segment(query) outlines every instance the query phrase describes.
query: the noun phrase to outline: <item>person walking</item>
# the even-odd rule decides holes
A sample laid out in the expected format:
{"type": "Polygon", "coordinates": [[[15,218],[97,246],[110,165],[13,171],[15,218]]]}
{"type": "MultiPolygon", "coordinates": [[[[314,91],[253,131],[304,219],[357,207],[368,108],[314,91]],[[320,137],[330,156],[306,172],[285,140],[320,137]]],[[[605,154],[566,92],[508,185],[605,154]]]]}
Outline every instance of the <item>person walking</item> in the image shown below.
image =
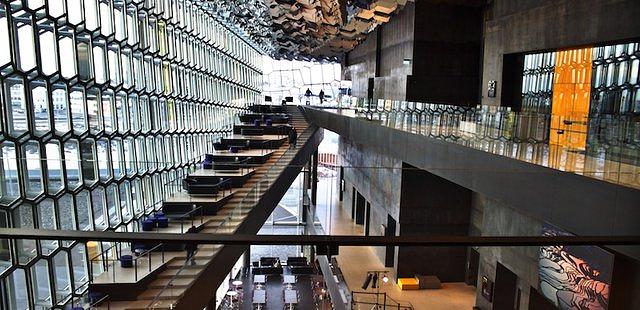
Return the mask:
{"type": "MultiPolygon", "coordinates": [[[[185,247],[185,248],[187,252],[187,261],[190,261],[191,266],[196,265],[195,258],[195,253],[197,249],[197,244],[193,243],[187,243],[185,247]]],[[[191,226],[187,231],[186,233],[189,234],[193,234],[198,233],[197,229],[195,226],[191,226]]]]}
{"type": "Polygon", "coordinates": [[[307,98],[306,101],[306,105],[310,105],[310,97],[313,96],[313,95],[310,89],[308,88],[305,93],[305,97],[307,98]]]}
{"type": "Polygon", "coordinates": [[[297,147],[297,132],[294,126],[289,132],[289,146],[290,148],[294,148],[297,147]]]}
{"type": "Polygon", "coordinates": [[[323,90],[320,91],[318,96],[320,101],[320,105],[322,105],[324,101],[325,94],[323,90]]]}

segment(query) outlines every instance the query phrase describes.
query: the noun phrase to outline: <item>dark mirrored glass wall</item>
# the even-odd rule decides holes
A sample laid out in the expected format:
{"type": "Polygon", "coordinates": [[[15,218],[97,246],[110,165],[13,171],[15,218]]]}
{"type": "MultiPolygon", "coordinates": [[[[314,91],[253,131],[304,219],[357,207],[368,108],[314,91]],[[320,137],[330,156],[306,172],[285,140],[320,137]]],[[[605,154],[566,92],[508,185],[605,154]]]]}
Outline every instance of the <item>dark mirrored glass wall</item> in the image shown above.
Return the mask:
{"type": "MultiPolygon", "coordinates": [[[[0,7],[0,227],[14,227],[71,230],[99,230],[138,231],[138,219],[160,207],[160,202],[172,188],[164,185],[182,174],[200,160],[200,155],[211,150],[213,139],[230,130],[237,113],[250,103],[258,101],[262,79],[262,54],[247,41],[221,23],[199,1],[141,0],[93,0],[3,1],[0,7]]],[[[97,243],[82,244],[64,241],[0,240],[0,278],[2,309],[35,309],[64,308],[72,298],[84,294],[90,279],[87,263],[91,256],[101,252],[104,245],[97,243]]]]}

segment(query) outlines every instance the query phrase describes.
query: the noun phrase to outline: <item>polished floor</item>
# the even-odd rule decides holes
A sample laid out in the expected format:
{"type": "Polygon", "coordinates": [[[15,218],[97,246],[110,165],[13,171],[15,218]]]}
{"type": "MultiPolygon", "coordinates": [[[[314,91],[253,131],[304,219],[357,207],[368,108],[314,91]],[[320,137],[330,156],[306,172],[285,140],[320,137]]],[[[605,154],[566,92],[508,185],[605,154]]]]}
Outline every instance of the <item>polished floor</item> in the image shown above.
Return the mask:
{"type": "MultiPolygon", "coordinates": [[[[443,288],[437,290],[402,291],[393,283],[389,282],[380,288],[380,292],[385,292],[388,296],[402,304],[410,303],[417,310],[439,310],[472,309],[475,303],[476,288],[462,283],[443,283],[443,288]]],[[[350,218],[350,211],[337,202],[338,193],[336,187],[329,184],[336,184],[336,178],[321,178],[318,188],[318,216],[328,234],[335,235],[364,235],[363,225],[356,225],[350,218]]],[[[340,254],[336,257],[346,282],[351,291],[362,291],[361,286],[365,278],[366,272],[372,270],[389,270],[389,275],[393,278],[393,268],[385,268],[383,263],[374,253],[372,247],[340,247],[340,254]]],[[[368,292],[375,292],[370,287],[368,292]]]]}

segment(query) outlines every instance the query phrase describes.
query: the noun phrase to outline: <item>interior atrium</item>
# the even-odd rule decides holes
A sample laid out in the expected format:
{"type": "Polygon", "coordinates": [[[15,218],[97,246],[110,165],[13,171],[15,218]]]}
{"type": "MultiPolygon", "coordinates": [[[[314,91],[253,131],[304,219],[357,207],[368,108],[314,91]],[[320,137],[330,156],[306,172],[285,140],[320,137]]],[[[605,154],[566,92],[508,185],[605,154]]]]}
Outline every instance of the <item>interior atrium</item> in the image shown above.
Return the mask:
{"type": "Polygon", "coordinates": [[[640,309],[640,0],[0,0],[0,310],[53,309],[177,309],[458,310],[603,310],[640,309]]]}

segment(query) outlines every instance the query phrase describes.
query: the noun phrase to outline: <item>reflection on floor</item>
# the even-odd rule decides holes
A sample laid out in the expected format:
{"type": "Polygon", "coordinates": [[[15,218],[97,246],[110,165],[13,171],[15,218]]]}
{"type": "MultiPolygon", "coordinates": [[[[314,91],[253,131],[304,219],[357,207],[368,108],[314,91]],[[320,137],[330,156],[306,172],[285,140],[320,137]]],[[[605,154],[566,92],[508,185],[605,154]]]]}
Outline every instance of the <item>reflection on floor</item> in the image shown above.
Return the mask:
{"type": "MultiPolygon", "coordinates": [[[[386,292],[388,296],[400,302],[409,301],[416,310],[425,309],[433,310],[472,309],[475,303],[476,289],[463,283],[443,283],[443,288],[438,290],[401,291],[395,284],[390,282],[382,287],[379,292],[386,292]]],[[[331,216],[325,220],[330,224],[324,226],[329,235],[364,235],[363,225],[356,225],[350,218],[349,210],[336,201],[332,202],[325,200],[332,198],[337,199],[338,195],[335,186],[328,186],[332,183],[335,184],[336,178],[320,178],[318,197],[318,216],[322,217],[324,213],[331,216]],[[321,191],[332,191],[330,193],[321,191]]],[[[340,247],[340,254],[336,257],[348,286],[353,291],[362,291],[361,286],[365,278],[366,272],[372,270],[390,270],[389,276],[393,279],[393,268],[385,268],[383,264],[374,253],[372,247],[340,247]]],[[[368,292],[375,292],[370,287],[368,292]]]]}

